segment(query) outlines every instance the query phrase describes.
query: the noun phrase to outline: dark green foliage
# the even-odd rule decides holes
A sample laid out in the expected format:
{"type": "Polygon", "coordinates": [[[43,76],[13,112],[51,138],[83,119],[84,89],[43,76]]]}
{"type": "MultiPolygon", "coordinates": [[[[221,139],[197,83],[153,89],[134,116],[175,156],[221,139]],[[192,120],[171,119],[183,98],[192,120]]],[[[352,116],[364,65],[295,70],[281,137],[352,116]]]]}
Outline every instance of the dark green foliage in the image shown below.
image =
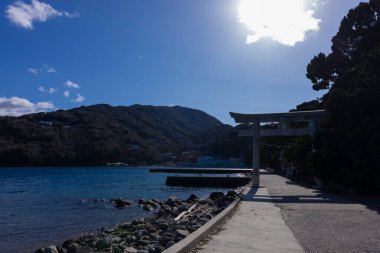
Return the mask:
{"type": "Polygon", "coordinates": [[[238,131],[246,126],[241,125],[234,127],[227,125],[222,125],[210,129],[206,131],[197,138],[197,141],[201,147],[201,153],[207,154],[213,156],[217,156],[223,159],[226,159],[230,157],[236,157],[234,158],[245,157],[245,163],[249,165],[252,164],[252,141],[250,138],[242,137],[238,137],[238,131]]]}
{"type": "Polygon", "coordinates": [[[123,161],[132,164],[143,162],[150,164],[163,162],[161,153],[170,152],[176,155],[183,151],[197,151],[201,148],[199,142],[195,141],[196,137],[208,129],[223,125],[218,120],[201,111],[177,106],[173,107],[160,107],[136,105],[128,107],[112,107],[108,105],[95,105],[67,110],[60,110],[49,113],[41,113],[16,117],[0,117],[0,165],[56,165],[60,166],[67,165],[103,165],[108,162],[123,161]],[[137,144],[139,148],[134,148],[137,144]]]}
{"type": "Polygon", "coordinates": [[[314,90],[329,89],[328,93],[322,98],[322,103],[330,113],[330,117],[325,124],[324,129],[316,141],[316,148],[317,152],[313,155],[312,166],[328,184],[367,193],[380,194],[380,168],[379,164],[380,152],[380,37],[380,0],[372,0],[367,3],[360,3],[358,7],[349,11],[348,15],[343,19],[338,33],[332,40],[332,52],[327,56],[320,54],[311,61],[307,68],[307,77],[312,81],[314,90]]]}

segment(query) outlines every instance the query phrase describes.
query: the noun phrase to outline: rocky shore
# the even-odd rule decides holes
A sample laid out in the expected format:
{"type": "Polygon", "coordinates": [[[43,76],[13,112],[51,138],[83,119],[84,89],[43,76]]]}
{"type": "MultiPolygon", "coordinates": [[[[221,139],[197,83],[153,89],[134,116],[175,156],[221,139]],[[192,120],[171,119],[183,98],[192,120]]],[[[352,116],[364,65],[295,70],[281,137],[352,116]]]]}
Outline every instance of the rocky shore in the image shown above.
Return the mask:
{"type": "MultiPolygon", "coordinates": [[[[93,234],[84,234],[80,238],[67,240],[60,245],[54,245],[36,250],[35,253],[89,253],[93,252],[122,253],[159,253],[177,243],[196,230],[226,208],[231,203],[241,195],[234,191],[228,191],[227,194],[220,192],[212,192],[208,198],[200,199],[193,194],[186,200],[180,200],[176,197],[172,197],[165,201],[155,199],[149,200],[140,199],[137,203],[144,210],[150,212],[154,212],[154,217],[150,218],[136,220],[122,224],[110,229],[103,228],[99,233],[93,234]]],[[[116,208],[126,208],[134,203],[121,199],[114,199],[112,202],[116,208]]]]}

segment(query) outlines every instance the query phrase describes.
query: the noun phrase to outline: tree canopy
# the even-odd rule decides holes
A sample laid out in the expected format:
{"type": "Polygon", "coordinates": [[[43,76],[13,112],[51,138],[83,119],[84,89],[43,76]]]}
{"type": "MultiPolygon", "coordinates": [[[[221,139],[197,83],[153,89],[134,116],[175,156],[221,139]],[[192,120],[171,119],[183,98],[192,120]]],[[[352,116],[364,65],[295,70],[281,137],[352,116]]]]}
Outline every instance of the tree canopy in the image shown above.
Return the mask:
{"type": "Polygon", "coordinates": [[[379,164],[380,154],[380,114],[378,110],[380,105],[380,0],[370,0],[369,3],[361,3],[355,8],[349,11],[348,15],[342,20],[338,33],[332,39],[331,53],[327,55],[320,53],[311,60],[307,67],[307,76],[311,81],[314,90],[328,90],[321,100],[324,107],[330,112],[330,116],[324,127],[324,130],[316,141],[316,151],[312,164],[319,176],[329,183],[366,193],[380,193],[380,168],[379,164]]]}

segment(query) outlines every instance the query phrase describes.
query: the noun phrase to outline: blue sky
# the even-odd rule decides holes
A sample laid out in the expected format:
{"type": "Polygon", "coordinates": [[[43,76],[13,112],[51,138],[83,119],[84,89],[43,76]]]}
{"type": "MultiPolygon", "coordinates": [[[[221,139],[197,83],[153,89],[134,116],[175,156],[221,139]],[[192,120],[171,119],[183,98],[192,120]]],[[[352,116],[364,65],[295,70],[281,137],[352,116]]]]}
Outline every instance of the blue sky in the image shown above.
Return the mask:
{"type": "Polygon", "coordinates": [[[286,42],[293,30],[286,30],[286,21],[295,16],[291,4],[292,0],[280,0],[290,4],[286,6],[273,7],[273,12],[259,5],[244,8],[246,19],[256,23],[244,23],[241,12],[242,0],[163,0],[157,1],[135,0],[116,0],[110,1],[90,0],[32,0],[14,1],[2,0],[0,7],[0,114],[16,115],[29,112],[69,108],[100,103],[115,105],[146,104],[159,105],[179,105],[204,110],[225,123],[233,124],[228,111],[254,113],[287,111],[298,104],[322,96],[311,89],[311,84],[305,76],[307,63],[319,52],[329,52],[333,35],[337,32],[341,19],[361,1],[354,0],[296,0],[306,2],[303,14],[306,19],[298,24],[304,24],[306,31],[297,35],[305,37],[297,41],[286,42]],[[267,29],[260,34],[257,25],[262,23],[266,29],[271,19],[276,21],[273,25],[273,34],[267,29]],[[264,8],[262,20],[254,20],[261,10],[257,6],[264,8]]]}

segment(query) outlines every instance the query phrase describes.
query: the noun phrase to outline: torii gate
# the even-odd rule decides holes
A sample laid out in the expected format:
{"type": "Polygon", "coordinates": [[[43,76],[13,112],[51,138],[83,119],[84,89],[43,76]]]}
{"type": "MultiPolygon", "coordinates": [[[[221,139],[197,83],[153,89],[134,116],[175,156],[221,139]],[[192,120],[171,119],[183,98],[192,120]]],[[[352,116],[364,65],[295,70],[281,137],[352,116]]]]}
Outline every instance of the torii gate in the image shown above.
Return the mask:
{"type": "Polygon", "coordinates": [[[252,136],[253,144],[253,158],[252,175],[253,187],[259,187],[259,168],[260,164],[259,155],[259,140],[260,136],[292,136],[309,135],[314,136],[317,131],[317,120],[324,119],[328,113],[324,110],[318,110],[314,111],[302,111],[279,113],[251,114],[243,114],[230,112],[231,117],[234,118],[235,122],[241,124],[247,124],[252,125],[252,130],[239,130],[239,136],[252,136]],[[303,128],[290,128],[289,123],[291,122],[309,122],[309,127],[303,128]],[[269,123],[269,122],[273,123],[278,122],[278,129],[261,129],[260,123],[269,123]]]}

